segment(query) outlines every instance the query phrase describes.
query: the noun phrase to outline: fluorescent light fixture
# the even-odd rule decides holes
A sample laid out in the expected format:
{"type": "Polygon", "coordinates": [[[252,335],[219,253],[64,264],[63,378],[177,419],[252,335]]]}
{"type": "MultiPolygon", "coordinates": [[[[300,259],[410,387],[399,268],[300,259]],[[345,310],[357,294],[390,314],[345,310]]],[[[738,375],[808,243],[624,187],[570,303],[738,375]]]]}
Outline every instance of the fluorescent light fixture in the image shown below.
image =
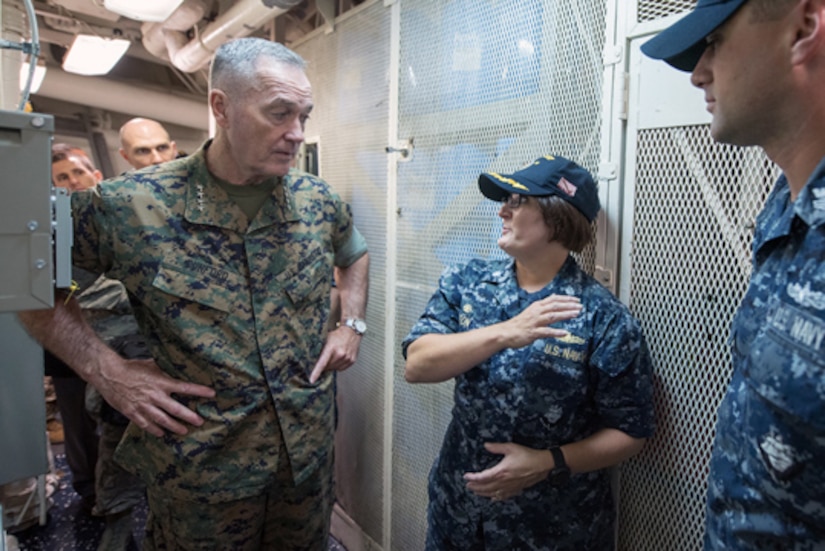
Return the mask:
{"type": "Polygon", "coordinates": [[[179,7],[183,0],[103,0],[104,7],[108,10],[128,18],[143,21],[159,22],[164,21],[179,7]]]}
{"type": "Polygon", "coordinates": [[[79,34],[75,38],[63,61],[62,68],[68,72],[84,75],[100,75],[108,73],[112,68],[126,52],[130,44],[129,40],[117,39],[108,39],[97,36],[79,34]]]}
{"type": "MultiPolygon", "coordinates": [[[[44,63],[38,62],[35,67],[33,78],[29,92],[34,93],[38,92],[46,73],[46,67],[44,63]]],[[[21,91],[23,90],[26,84],[28,77],[30,65],[28,61],[24,61],[21,66],[19,76],[19,86],[21,91]]]]}

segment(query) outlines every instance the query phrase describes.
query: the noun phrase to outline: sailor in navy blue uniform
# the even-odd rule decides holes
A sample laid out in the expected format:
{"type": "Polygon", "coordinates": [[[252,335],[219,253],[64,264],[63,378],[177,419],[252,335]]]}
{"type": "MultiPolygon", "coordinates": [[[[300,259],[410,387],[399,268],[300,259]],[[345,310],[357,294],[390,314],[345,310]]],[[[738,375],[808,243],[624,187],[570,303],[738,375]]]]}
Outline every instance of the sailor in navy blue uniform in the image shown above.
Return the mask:
{"type": "Polygon", "coordinates": [[[536,549],[603,550],[613,547],[614,509],[607,468],[637,453],[654,429],[650,356],[639,325],[622,303],[579,267],[569,251],[581,251],[593,237],[591,224],[599,210],[596,184],[587,171],[565,158],[548,156],[513,174],[482,174],[478,182],[485,197],[504,202],[499,212],[504,224],[498,244],[511,258],[504,260],[479,260],[446,269],[425,311],[402,344],[407,360],[405,375],[409,382],[439,382],[455,378],[455,406],[443,445],[430,473],[427,550],[465,549],[506,550],[536,549]]]}

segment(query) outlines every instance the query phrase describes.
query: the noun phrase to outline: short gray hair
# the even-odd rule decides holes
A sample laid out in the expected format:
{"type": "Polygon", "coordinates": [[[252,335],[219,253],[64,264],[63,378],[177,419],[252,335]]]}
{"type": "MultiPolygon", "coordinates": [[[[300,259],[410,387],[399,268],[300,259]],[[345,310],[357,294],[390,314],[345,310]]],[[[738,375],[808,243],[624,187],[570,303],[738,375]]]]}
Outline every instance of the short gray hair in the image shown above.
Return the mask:
{"type": "Polygon", "coordinates": [[[228,93],[247,90],[252,87],[250,81],[255,77],[257,61],[262,58],[293,66],[305,71],[306,65],[305,60],[297,54],[282,44],[259,38],[248,38],[234,39],[225,43],[218,48],[210,66],[210,89],[220,89],[228,93]]]}

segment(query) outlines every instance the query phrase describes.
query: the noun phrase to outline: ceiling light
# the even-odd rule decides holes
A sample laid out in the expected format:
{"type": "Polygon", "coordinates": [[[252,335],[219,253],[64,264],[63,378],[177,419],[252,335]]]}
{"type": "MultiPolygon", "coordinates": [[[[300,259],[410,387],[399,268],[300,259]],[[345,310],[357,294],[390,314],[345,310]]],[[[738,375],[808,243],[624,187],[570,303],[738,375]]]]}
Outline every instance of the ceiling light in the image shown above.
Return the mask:
{"type": "MultiPolygon", "coordinates": [[[[29,93],[37,93],[42,83],[46,73],[46,69],[45,62],[38,60],[34,70],[34,74],[32,80],[29,93]]],[[[25,87],[29,73],[30,65],[29,61],[24,61],[21,66],[19,76],[19,84],[21,92],[25,87]]]]}
{"type": "Polygon", "coordinates": [[[183,0],[104,0],[104,8],[128,18],[143,21],[148,21],[159,22],[164,21],[179,7],[183,0]]]}
{"type": "Polygon", "coordinates": [[[108,39],[97,36],[79,34],[75,38],[63,61],[62,68],[68,72],[84,75],[100,75],[108,73],[112,68],[126,52],[130,44],[129,40],[117,39],[108,39]]]}

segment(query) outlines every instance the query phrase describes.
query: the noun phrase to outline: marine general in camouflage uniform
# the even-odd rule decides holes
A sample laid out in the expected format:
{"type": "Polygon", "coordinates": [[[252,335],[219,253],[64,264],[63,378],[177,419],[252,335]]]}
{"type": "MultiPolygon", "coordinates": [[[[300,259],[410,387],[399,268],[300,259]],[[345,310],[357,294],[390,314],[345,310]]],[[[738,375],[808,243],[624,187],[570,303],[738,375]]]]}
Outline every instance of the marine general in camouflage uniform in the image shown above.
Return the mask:
{"type": "Polygon", "coordinates": [[[212,64],[209,101],[218,126],[216,137],[191,156],[124,175],[101,185],[96,192],[72,195],[75,229],[74,261],[82,267],[123,281],[154,360],[125,362],[85,334],[83,348],[45,337],[49,329],[72,312],[59,307],[49,316],[26,316],[31,331],[78,367],[86,349],[96,362],[82,373],[132,421],[116,454],[119,461],[147,481],[150,512],[145,543],[147,549],[326,549],[332,501],[333,371],[347,368],[354,362],[362,336],[346,325],[326,333],[333,267],[338,267],[337,281],[344,319],[363,318],[366,300],[368,264],[365,242],[354,226],[350,209],[321,179],[290,170],[313,102],[302,59],[279,44],[258,39],[237,39],[220,47],[212,64]]]}
{"type": "Polygon", "coordinates": [[[403,342],[408,382],[437,382],[455,378],[454,412],[440,453],[430,473],[427,550],[604,550],[613,548],[614,507],[607,468],[637,453],[654,430],[650,357],[639,326],[625,306],[578,266],[569,251],[580,251],[592,238],[591,224],[600,209],[595,182],[584,169],[562,157],[544,157],[512,175],[482,174],[478,184],[486,197],[504,202],[499,212],[504,227],[498,245],[513,259],[490,261],[475,260],[466,265],[447,269],[421,317],[403,342]]]}
{"type": "Polygon", "coordinates": [[[742,146],[759,145],[783,171],[756,222],[750,285],[733,320],[731,336],[733,376],[719,410],[710,467],[705,542],[706,550],[825,550],[825,294],[825,94],[825,3],[799,0],[730,0],[718,2],[700,0],[692,13],[644,45],[644,52],[681,70],[692,71],[692,83],[704,91],[712,117],[711,134],[718,141],[742,146]]]}

